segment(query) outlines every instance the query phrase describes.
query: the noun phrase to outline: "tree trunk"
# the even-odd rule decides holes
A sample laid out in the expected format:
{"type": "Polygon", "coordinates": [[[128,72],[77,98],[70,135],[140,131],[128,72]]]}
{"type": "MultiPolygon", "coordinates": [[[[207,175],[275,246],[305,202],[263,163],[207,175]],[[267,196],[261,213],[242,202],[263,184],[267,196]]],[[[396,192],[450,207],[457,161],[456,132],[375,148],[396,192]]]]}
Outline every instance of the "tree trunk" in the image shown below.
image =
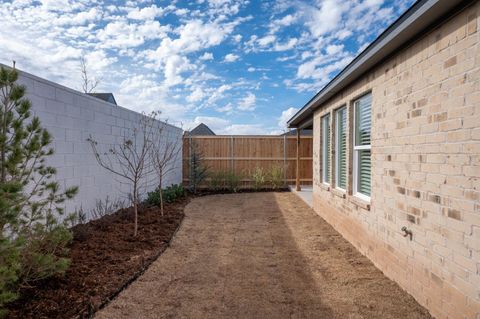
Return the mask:
{"type": "Polygon", "coordinates": [[[136,237],[137,236],[138,226],[138,198],[137,194],[136,185],[134,187],[134,193],[133,197],[134,205],[134,235],[132,236],[136,237]]]}
{"type": "Polygon", "coordinates": [[[163,195],[163,191],[160,187],[160,198],[161,212],[161,216],[164,216],[164,210],[163,195]]]}

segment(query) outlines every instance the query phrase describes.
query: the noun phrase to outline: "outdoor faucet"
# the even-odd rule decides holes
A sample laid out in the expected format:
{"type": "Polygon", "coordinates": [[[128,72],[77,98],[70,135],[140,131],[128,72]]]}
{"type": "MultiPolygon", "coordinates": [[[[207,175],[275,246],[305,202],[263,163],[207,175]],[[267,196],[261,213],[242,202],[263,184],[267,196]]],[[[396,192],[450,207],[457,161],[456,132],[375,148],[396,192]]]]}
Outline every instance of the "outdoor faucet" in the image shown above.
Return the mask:
{"type": "Polygon", "coordinates": [[[413,234],[411,230],[407,229],[406,225],[405,227],[404,225],[401,229],[404,233],[403,237],[404,236],[405,237],[410,236],[410,240],[412,240],[412,238],[413,234]]]}

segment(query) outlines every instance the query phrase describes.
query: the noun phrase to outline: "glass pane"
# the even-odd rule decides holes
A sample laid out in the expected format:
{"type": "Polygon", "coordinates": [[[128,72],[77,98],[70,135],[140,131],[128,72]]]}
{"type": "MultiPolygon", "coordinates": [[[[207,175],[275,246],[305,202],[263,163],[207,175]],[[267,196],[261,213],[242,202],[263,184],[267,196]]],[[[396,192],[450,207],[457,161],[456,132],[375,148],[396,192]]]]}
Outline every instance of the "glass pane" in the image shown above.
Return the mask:
{"type": "Polygon", "coordinates": [[[347,169],[346,164],[347,164],[346,155],[346,109],[345,107],[337,111],[337,132],[336,136],[337,140],[336,144],[338,148],[337,153],[337,177],[336,186],[346,190],[347,169]]]}
{"type": "Polygon", "coordinates": [[[371,190],[371,150],[358,150],[358,167],[357,188],[357,192],[358,192],[367,196],[370,196],[371,190]]]}
{"type": "Polygon", "coordinates": [[[361,98],[355,102],[355,146],[370,145],[371,119],[371,93],[361,98]]]}
{"type": "Polygon", "coordinates": [[[322,118],[322,129],[323,137],[322,139],[323,143],[322,154],[322,158],[323,166],[322,164],[323,176],[323,182],[329,183],[330,179],[330,155],[329,157],[330,151],[330,134],[329,115],[327,115],[322,118]]]}

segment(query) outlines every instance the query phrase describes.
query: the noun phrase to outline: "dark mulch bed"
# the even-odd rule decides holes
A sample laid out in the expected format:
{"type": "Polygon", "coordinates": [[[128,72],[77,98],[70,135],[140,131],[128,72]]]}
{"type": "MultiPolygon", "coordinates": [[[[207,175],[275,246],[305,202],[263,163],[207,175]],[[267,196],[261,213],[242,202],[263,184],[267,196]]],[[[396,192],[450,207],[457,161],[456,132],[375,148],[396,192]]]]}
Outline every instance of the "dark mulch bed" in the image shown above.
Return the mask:
{"type": "Polygon", "coordinates": [[[140,210],[138,223],[139,227],[138,236],[133,239],[133,210],[125,209],[97,220],[73,228],[74,238],[70,248],[71,265],[64,277],[51,278],[41,283],[36,287],[21,291],[21,298],[9,306],[8,318],[90,318],[94,312],[104,305],[136,278],[165,250],[178,227],[184,215],[182,211],[191,198],[186,198],[178,202],[165,205],[165,216],[161,216],[159,208],[155,207],[145,207],[140,210]]]}

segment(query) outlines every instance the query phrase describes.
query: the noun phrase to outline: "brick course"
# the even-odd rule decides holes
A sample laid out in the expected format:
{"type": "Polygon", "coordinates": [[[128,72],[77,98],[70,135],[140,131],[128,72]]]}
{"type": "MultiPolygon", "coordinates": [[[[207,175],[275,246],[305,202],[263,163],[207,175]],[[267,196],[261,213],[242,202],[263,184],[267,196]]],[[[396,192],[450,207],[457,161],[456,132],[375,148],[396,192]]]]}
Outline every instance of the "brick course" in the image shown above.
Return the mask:
{"type": "MultiPolygon", "coordinates": [[[[314,170],[314,209],[390,277],[411,294],[437,318],[480,318],[480,92],[480,51],[478,26],[480,14],[480,3],[477,1],[367,73],[317,110],[314,116],[313,162],[314,170]],[[347,140],[350,157],[348,164],[349,179],[345,198],[321,184],[321,117],[335,110],[344,105],[349,107],[347,140]],[[351,137],[353,100],[371,90],[372,94],[372,192],[370,203],[365,203],[351,195],[352,174],[351,137]],[[413,240],[403,237],[401,229],[405,225],[413,231],[413,240]]],[[[334,181],[334,130],[331,130],[331,176],[334,181]]]]}

